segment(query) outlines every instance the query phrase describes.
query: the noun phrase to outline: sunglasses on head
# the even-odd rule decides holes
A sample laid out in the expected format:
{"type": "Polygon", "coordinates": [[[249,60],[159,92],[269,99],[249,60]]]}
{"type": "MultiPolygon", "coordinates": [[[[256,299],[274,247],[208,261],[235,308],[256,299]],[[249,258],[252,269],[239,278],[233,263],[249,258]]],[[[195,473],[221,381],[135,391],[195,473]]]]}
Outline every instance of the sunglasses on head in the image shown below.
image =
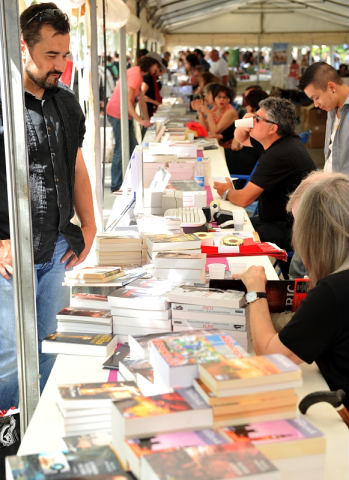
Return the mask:
{"type": "Polygon", "coordinates": [[[53,9],[49,8],[40,11],[33,16],[25,25],[22,29],[22,32],[34,18],[38,17],[39,22],[40,22],[51,17],[53,17],[56,15],[61,15],[65,17],[67,20],[67,15],[63,13],[60,9],[53,9]]]}
{"type": "Polygon", "coordinates": [[[274,124],[277,125],[276,123],[268,120],[261,117],[256,114],[255,113],[255,118],[257,123],[260,123],[258,122],[263,121],[270,124],[274,124]]]}

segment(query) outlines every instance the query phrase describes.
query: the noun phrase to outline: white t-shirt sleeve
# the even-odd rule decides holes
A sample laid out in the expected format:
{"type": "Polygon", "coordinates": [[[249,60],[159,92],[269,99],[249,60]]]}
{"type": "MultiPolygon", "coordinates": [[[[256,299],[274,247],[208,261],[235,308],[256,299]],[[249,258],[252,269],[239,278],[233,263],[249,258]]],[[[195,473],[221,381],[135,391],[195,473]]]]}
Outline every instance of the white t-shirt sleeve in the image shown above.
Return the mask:
{"type": "Polygon", "coordinates": [[[213,74],[221,78],[224,76],[228,76],[229,74],[228,65],[226,61],[220,58],[217,62],[212,62],[212,64],[209,71],[213,74]]]}

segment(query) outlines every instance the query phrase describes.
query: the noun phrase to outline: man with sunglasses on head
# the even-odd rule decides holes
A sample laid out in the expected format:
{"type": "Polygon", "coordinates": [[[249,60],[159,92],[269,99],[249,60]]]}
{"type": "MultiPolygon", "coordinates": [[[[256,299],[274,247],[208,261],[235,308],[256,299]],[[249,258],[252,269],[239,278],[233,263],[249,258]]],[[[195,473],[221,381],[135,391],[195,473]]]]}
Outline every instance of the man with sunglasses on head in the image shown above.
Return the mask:
{"type": "MultiPolygon", "coordinates": [[[[289,100],[274,97],[270,97],[259,102],[259,109],[255,114],[247,113],[244,118],[253,117],[253,128],[240,127],[235,129],[234,137],[241,145],[258,149],[259,153],[259,162],[255,171],[247,185],[241,190],[234,189],[230,178],[226,178],[227,182],[223,183],[215,182],[214,187],[222,198],[242,207],[246,207],[258,199],[258,215],[251,218],[252,225],[258,233],[262,242],[271,242],[288,251],[292,250],[291,245],[291,233],[293,221],[290,215],[286,211],[288,195],[296,189],[304,177],[317,168],[299,137],[294,132],[297,121],[295,107],[289,100]]],[[[284,265],[283,271],[287,276],[288,268],[284,265]]]]}
{"type": "MultiPolygon", "coordinates": [[[[81,263],[90,251],[96,231],[90,182],[81,149],[85,132],[85,118],[75,94],[59,80],[66,67],[70,41],[70,27],[68,17],[53,3],[41,3],[29,7],[20,15],[22,61],[29,169],[34,265],[39,353],[40,387],[42,391],[55,360],[55,355],[41,354],[41,341],[49,334],[56,331],[56,314],[70,303],[68,288],[62,286],[65,270],[81,263]],[[75,211],[82,227],[70,223],[75,211]]],[[[15,322],[13,297],[11,245],[9,223],[2,109],[0,92],[0,319],[0,410],[18,405],[18,384],[15,322]]]]}

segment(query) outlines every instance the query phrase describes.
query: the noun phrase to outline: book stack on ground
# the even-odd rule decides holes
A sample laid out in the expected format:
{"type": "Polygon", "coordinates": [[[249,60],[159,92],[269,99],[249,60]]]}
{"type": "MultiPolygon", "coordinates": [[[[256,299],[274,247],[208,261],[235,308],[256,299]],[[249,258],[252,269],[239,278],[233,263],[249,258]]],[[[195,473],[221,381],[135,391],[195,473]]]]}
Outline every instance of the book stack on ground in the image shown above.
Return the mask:
{"type": "Polygon", "coordinates": [[[192,387],[186,389],[182,389],[175,392],[147,397],[142,396],[119,402],[113,402],[111,407],[112,419],[112,430],[113,444],[120,460],[123,466],[127,467],[125,440],[135,438],[148,438],[157,434],[211,428],[213,420],[211,407],[207,405],[192,387]]]}
{"type": "Polygon", "coordinates": [[[65,274],[64,283],[72,285],[81,284],[89,284],[104,283],[112,281],[120,277],[123,277],[125,274],[124,270],[120,267],[106,266],[97,266],[95,267],[89,267],[77,270],[66,271],[65,274]]]}
{"type": "Polygon", "coordinates": [[[290,419],[250,423],[238,426],[220,427],[218,431],[225,439],[233,443],[238,444],[249,442],[253,443],[281,472],[281,480],[322,480],[324,477],[325,461],[326,441],[323,433],[302,417],[298,417],[290,419]]]}
{"type": "Polygon", "coordinates": [[[182,253],[201,253],[201,239],[193,234],[188,234],[180,233],[178,234],[172,234],[174,235],[167,234],[149,235],[145,236],[148,249],[148,256],[147,258],[149,263],[153,263],[152,262],[159,252],[179,251],[182,253]]]}
{"type": "Polygon", "coordinates": [[[108,296],[108,300],[113,318],[113,330],[118,336],[120,342],[128,341],[128,335],[145,335],[153,333],[169,332],[172,330],[171,319],[171,311],[169,302],[164,294],[164,290],[155,287],[145,288],[137,288],[137,284],[134,288],[121,288],[116,290],[108,296]]]}
{"type": "Polygon", "coordinates": [[[245,298],[243,292],[233,291],[220,291],[216,289],[198,288],[190,286],[183,286],[172,290],[167,293],[167,297],[171,302],[173,331],[187,331],[204,328],[206,329],[213,328],[227,331],[232,334],[235,340],[247,351],[252,347],[252,341],[250,325],[250,307],[245,305],[245,298]]]}
{"type": "Polygon", "coordinates": [[[122,479],[131,480],[132,476],[125,472],[121,466],[113,450],[110,446],[102,446],[77,451],[69,451],[43,452],[35,455],[17,456],[10,456],[6,457],[6,478],[9,480],[31,480],[35,479],[46,480],[54,478],[58,480],[65,479],[77,480],[88,479],[105,480],[122,479]]]}
{"type": "Polygon", "coordinates": [[[171,281],[189,282],[205,284],[206,280],[205,263],[206,265],[206,254],[198,253],[165,252],[164,252],[159,252],[153,261],[154,265],[153,276],[162,279],[167,279],[171,281]]]}
{"type": "Polygon", "coordinates": [[[112,315],[110,310],[82,308],[74,307],[70,306],[63,309],[56,315],[57,320],[57,332],[62,333],[66,332],[93,333],[98,334],[113,333],[112,315]]]}
{"type": "Polygon", "coordinates": [[[298,399],[294,389],[302,385],[301,369],[286,357],[280,354],[262,356],[253,356],[245,358],[225,359],[221,362],[209,363],[202,363],[198,365],[199,379],[194,380],[193,386],[202,397],[213,409],[215,427],[235,424],[237,425],[255,421],[275,420],[295,417],[298,399]]]}
{"type": "Polygon", "coordinates": [[[211,330],[206,334],[199,330],[189,332],[184,332],[158,338],[151,340],[150,361],[155,371],[165,384],[173,388],[179,388],[188,387],[193,385],[193,380],[198,377],[198,366],[201,364],[209,364],[213,362],[220,362],[225,359],[238,358],[243,358],[249,355],[234,339],[231,335],[219,330],[211,330]]]}
{"type": "Polygon", "coordinates": [[[96,235],[96,254],[97,262],[102,265],[115,265],[136,264],[140,265],[146,261],[146,256],[147,252],[143,247],[143,243],[137,232],[131,232],[119,232],[118,234],[104,233],[100,233],[96,235]]]}
{"type": "Polygon", "coordinates": [[[109,432],[111,428],[111,407],[112,401],[119,401],[132,398],[142,394],[134,382],[111,382],[109,383],[89,383],[58,386],[58,390],[56,400],[58,418],[61,429],[64,436],[76,435],[99,431],[109,432]]]}

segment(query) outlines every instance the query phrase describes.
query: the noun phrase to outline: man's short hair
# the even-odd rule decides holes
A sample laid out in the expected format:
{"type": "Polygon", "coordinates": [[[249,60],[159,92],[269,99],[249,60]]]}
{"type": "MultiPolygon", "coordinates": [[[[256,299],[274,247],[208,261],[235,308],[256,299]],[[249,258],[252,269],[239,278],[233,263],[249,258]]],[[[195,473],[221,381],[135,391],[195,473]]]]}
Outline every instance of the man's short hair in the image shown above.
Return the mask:
{"type": "Polygon", "coordinates": [[[264,90],[260,88],[261,89],[255,89],[250,92],[245,98],[245,104],[250,106],[251,107],[253,111],[257,111],[259,106],[259,102],[269,97],[269,96],[264,90]]]}
{"type": "Polygon", "coordinates": [[[266,119],[274,123],[278,126],[278,134],[283,137],[289,136],[293,134],[297,123],[296,108],[289,100],[282,98],[270,97],[266,99],[259,102],[259,107],[263,109],[266,113],[266,119]]]}
{"type": "Polygon", "coordinates": [[[68,16],[64,13],[60,11],[55,3],[50,2],[46,3],[42,3],[29,6],[26,10],[24,10],[20,16],[20,25],[22,36],[24,40],[30,48],[33,48],[35,44],[39,43],[41,39],[41,29],[43,25],[50,25],[56,32],[56,34],[64,35],[70,33],[70,26],[68,16]],[[48,9],[57,10],[52,16],[48,12],[45,16],[45,10],[49,10],[48,9]]]}
{"type": "Polygon", "coordinates": [[[314,88],[319,89],[326,92],[328,82],[332,82],[338,85],[342,85],[343,81],[337,71],[330,65],[324,62],[317,62],[309,66],[302,76],[299,81],[298,88],[303,91],[309,84],[313,84],[314,88]]]}
{"type": "Polygon", "coordinates": [[[253,85],[246,87],[245,92],[249,91],[250,90],[262,90],[262,87],[259,85],[253,85]]]}
{"type": "Polygon", "coordinates": [[[197,48],[193,50],[195,51],[193,52],[197,55],[200,55],[201,58],[205,57],[204,56],[204,54],[202,50],[197,48]]]}
{"type": "Polygon", "coordinates": [[[154,64],[158,64],[159,66],[159,62],[153,58],[151,57],[144,56],[138,60],[138,65],[143,73],[148,73],[150,69],[154,64]]]}
{"type": "Polygon", "coordinates": [[[150,52],[146,49],[140,49],[138,53],[138,59],[147,55],[150,52]]]}
{"type": "Polygon", "coordinates": [[[195,67],[199,65],[200,64],[198,58],[194,53],[191,53],[186,56],[186,61],[193,67],[195,67]]]}

